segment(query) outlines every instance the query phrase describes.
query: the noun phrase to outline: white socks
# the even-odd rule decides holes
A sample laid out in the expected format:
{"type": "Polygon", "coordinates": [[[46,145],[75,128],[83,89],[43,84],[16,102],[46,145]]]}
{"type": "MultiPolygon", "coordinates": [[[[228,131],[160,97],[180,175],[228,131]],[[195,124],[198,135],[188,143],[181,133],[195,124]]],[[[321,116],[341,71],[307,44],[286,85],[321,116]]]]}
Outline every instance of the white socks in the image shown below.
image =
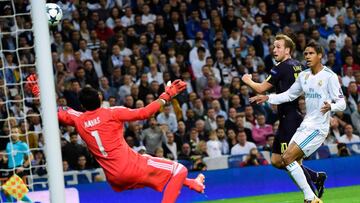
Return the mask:
{"type": "Polygon", "coordinates": [[[313,192],[311,188],[308,184],[306,178],[302,169],[300,165],[295,161],[294,162],[286,166],[286,168],[289,172],[299,187],[303,192],[304,194],[305,200],[312,200],[315,198],[315,194],[313,192]]]}

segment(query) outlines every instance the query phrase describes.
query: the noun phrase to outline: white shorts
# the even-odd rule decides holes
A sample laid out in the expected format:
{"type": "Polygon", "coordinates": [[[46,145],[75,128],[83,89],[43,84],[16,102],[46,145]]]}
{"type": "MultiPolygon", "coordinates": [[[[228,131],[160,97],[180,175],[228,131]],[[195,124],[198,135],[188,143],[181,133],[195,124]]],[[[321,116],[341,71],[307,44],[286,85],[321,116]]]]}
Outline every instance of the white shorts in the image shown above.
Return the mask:
{"type": "Polygon", "coordinates": [[[324,134],[322,131],[318,130],[311,129],[305,128],[298,128],[296,132],[292,138],[289,144],[293,142],[295,142],[300,148],[303,152],[306,157],[308,157],[318,149],[324,142],[328,134],[324,134]]]}

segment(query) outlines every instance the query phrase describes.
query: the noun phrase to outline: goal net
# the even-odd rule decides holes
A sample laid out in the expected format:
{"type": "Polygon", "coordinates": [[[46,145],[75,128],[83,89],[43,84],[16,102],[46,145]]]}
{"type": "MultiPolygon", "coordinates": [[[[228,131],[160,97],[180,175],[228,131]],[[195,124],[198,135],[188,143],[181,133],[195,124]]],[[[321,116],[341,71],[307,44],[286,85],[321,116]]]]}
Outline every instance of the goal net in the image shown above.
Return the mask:
{"type": "MultiPolygon", "coordinates": [[[[2,186],[0,189],[0,202],[16,202],[12,195],[5,189],[4,184],[11,177],[15,174],[20,177],[30,192],[49,187],[49,172],[51,168],[47,167],[47,160],[52,158],[51,154],[47,154],[44,138],[44,118],[43,114],[44,106],[41,105],[40,98],[36,98],[25,88],[27,75],[36,73],[39,58],[36,58],[35,47],[38,46],[35,37],[40,35],[34,32],[34,22],[32,19],[29,1],[17,0],[0,0],[0,89],[0,182],[2,186]]],[[[57,134],[58,129],[53,129],[54,133],[53,136],[57,134]]],[[[44,29],[48,26],[45,24],[44,29]]],[[[41,4],[45,5],[45,1],[41,4]]]]}

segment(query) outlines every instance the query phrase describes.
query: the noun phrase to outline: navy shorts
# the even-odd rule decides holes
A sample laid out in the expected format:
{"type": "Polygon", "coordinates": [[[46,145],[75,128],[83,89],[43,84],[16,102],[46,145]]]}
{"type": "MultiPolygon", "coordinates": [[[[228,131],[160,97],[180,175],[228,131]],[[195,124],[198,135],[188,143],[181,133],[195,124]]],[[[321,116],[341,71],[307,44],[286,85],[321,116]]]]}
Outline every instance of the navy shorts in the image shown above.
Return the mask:
{"type": "Polygon", "coordinates": [[[284,116],[280,118],[280,122],[279,127],[274,140],[272,152],[277,154],[281,154],[287,149],[288,145],[288,144],[295,133],[297,129],[300,125],[303,119],[302,119],[301,115],[297,114],[289,116],[284,116]]]}

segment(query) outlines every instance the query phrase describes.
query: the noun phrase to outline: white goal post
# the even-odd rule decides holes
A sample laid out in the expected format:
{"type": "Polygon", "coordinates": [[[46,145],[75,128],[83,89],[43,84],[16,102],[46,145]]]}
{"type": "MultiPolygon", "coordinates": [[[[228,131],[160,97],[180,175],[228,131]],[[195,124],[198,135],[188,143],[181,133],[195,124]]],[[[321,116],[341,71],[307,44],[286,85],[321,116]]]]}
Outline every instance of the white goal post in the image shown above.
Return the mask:
{"type": "Polygon", "coordinates": [[[48,183],[49,183],[50,199],[52,203],[65,203],[64,177],[62,167],[62,162],[59,131],[59,126],[57,118],[56,101],[54,79],[52,64],[52,60],[50,48],[50,35],[48,27],[48,19],[46,15],[45,0],[31,0],[31,11],[34,34],[34,40],[36,59],[36,67],[39,80],[40,90],[41,94],[40,97],[42,108],[43,128],[43,132],[45,140],[45,152],[47,159],[48,183]]]}

